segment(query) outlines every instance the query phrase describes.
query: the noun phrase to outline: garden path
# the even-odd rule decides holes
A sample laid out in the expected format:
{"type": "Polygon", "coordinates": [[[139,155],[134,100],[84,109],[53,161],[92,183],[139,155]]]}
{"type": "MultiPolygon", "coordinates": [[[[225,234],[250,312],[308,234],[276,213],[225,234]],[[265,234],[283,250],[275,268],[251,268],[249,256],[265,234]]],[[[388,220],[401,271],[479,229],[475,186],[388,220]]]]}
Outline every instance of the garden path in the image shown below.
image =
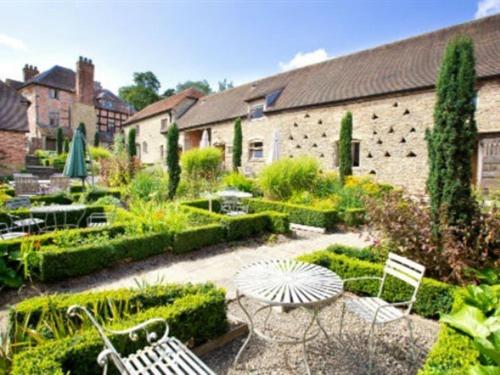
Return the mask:
{"type": "Polygon", "coordinates": [[[122,263],[90,275],[74,278],[60,283],[48,284],[37,283],[18,292],[10,291],[0,297],[0,329],[4,327],[8,305],[41,293],[72,292],[115,289],[125,287],[135,287],[140,283],[197,283],[211,281],[226,289],[228,299],[234,298],[235,292],[232,279],[235,272],[244,265],[260,260],[283,258],[291,258],[325,248],[330,245],[337,244],[359,247],[369,246],[368,234],[364,232],[340,232],[323,234],[311,232],[297,231],[291,237],[279,236],[274,236],[275,241],[266,240],[262,238],[212,246],[190,253],[183,255],[164,254],[133,263],[122,263]]]}

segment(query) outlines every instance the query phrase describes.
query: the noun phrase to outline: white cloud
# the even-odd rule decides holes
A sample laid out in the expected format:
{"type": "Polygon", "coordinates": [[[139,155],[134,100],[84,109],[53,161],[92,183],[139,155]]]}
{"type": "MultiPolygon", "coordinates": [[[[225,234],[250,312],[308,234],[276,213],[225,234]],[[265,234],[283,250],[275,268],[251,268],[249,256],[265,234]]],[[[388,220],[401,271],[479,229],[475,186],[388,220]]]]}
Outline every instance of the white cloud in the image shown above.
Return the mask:
{"type": "Polygon", "coordinates": [[[23,41],[14,37],[10,36],[9,35],[0,33],[0,45],[2,45],[12,49],[21,50],[25,50],[26,46],[23,41]]]}
{"type": "Polygon", "coordinates": [[[492,15],[500,12],[500,0],[480,0],[478,4],[478,6],[477,10],[475,14],[475,19],[484,17],[492,15]]]}
{"type": "Polygon", "coordinates": [[[285,71],[293,69],[302,67],[308,65],[321,62],[326,60],[330,57],[324,49],[321,48],[314,51],[305,53],[299,52],[289,61],[285,63],[281,62],[279,64],[282,71],[285,71]]]}

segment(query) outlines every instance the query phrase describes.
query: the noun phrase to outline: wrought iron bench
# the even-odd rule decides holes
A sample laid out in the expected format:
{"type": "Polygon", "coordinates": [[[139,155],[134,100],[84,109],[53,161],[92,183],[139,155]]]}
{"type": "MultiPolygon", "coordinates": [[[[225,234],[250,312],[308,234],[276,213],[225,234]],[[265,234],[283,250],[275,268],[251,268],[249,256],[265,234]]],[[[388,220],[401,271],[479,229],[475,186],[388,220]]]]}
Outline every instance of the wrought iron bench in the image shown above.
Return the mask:
{"type": "Polygon", "coordinates": [[[98,332],[104,343],[104,348],[98,356],[97,359],[98,364],[103,368],[103,374],[107,373],[109,360],[111,360],[121,374],[133,375],[138,374],[168,375],[179,374],[199,375],[203,374],[214,375],[216,374],[211,370],[183,344],[176,338],[168,336],[169,330],[167,322],[163,319],[159,318],[151,319],[127,330],[117,331],[110,330],[103,327],[99,324],[89,310],[84,307],[77,305],[73,305],[68,310],[68,315],[71,317],[79,316],[78,311],[83,312],[90,320],[98,332]],[[132,341],[138,340],[140,332],[143,332],[149,345],[126,357],[122,357],[116,350],[106,334],[121,335],[128,335],[132,341]],[[156,325],[163,325],[165,329],[163,336],[158,339],[157,333],[151,331],[147,328],[156,325]]]}

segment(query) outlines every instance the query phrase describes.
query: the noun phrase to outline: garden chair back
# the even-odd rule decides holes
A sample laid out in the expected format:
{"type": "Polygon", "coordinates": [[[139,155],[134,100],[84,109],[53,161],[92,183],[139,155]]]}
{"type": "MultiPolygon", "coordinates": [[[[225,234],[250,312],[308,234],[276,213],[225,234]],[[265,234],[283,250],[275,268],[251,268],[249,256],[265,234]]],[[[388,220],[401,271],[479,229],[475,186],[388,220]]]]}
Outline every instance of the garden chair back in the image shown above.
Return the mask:
{"type": "Polygon", "coordinates": [[[100,212],[98,213],[93,213],[87,217],[87,227],[101,227],[106,226],[111,224],[114,219],[114,215],[109,214],[111,213],[100,212]]]}
{"type": "Polygon", "coordinates": [[[169,337],[169,326],[165,319],[159,318],[151,319],[126,330],[116,331],[108,329],[100,325],[90,311],[83,306],[73,305],[68,310],[68,315],[72,317],[79,316],[78,311],[83,312],[90,321],[97,331],[104,344],[104,348],[97,357],[97,362],[103,369],[103,374],[107,373],[109,359],[113,363],[121,374],[133,375],[146,374],[164,375],[185,374],[197,374],[216,375],[206,365],[175,337],[169,337]],[[148,345],[127,357],[122,357],[115,348],[105,333],[117,336],[126,335],[133,341],[137,341],[144,334],[148,345]],[[165,329],[161,337],[151,328],[165,329]]]}
{"type": "Polygon", "coordinates": [[[20,196],[22,197],[15,197],[10,199],[6,201],[5,206],[8,210],[14,210],[22,208],[30,208],[31,206],[31,202],[29,197],[25,196],[20,196]]]}
{"type": "Polygon", "coordinates": [[[61,174],[54,174],[50,176],[50,191],[53,192],[68,192],[70,188],[71,180],[69,177],[64,176],[61,174]]]}
{"type": "Polygon", "coordinates": [[[11,228],[10,226],[5,223],[0,223],[0,240],[8,240],[17,238],[25,236],[27,234],[24,232],[14,231],[12,230],[16,228],[11,228]]]}
{"type": "Polygon", "coordinates": [[[40,185],[36,177],[32,175],[14,175],[15,187],[15,192],[16,196],[30,195],[34,195],[39,194],[40,190],[40,185]]]}

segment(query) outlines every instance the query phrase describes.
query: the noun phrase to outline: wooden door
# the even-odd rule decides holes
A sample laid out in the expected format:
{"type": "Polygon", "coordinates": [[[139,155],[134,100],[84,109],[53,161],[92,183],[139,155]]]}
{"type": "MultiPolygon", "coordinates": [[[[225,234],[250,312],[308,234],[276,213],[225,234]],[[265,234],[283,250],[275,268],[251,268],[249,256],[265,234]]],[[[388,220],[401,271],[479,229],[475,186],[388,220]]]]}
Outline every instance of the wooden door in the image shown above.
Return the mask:
{"type": "Polygon", "coordinates": [[[479,163],[480,167],[478,173],[479,180],[481,189],[488,192],[500,191],[500,136],[493,137],[488,137],[479,141],[479,163]]]}

